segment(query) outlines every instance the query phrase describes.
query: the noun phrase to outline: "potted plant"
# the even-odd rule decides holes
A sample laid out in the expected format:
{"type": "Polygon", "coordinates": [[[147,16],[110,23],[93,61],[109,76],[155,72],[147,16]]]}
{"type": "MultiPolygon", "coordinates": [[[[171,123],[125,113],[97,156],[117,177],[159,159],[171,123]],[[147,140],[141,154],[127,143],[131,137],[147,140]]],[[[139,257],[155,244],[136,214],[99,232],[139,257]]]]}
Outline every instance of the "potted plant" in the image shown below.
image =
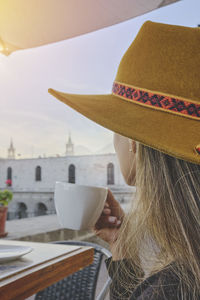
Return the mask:
{"type": "Polygon", "coordinates": [[[12,192],[8,190],[5,190],[1,191],[0,189],[0,237],[5,237],[7,234],[7,232],[5,232],[5,225],[7,217],[8,203],[12,200],[13,194],[12,192]]]}

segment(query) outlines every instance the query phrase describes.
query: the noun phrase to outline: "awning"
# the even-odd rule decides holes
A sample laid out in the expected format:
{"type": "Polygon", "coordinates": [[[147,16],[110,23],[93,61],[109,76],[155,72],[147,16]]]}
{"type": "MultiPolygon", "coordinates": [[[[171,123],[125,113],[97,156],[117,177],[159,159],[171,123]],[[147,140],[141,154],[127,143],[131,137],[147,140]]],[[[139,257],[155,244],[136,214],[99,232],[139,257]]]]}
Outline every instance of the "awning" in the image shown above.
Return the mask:
{"type": "Polygon", "coordinates": [[[0,52],[6,55],[8,55],[14,51],[22,49],[35,47],[63,40],[87,33],[109,26],[116,24],[169,4],[180,0],[95,0],[9,0],[0,0],[0,52]]]}

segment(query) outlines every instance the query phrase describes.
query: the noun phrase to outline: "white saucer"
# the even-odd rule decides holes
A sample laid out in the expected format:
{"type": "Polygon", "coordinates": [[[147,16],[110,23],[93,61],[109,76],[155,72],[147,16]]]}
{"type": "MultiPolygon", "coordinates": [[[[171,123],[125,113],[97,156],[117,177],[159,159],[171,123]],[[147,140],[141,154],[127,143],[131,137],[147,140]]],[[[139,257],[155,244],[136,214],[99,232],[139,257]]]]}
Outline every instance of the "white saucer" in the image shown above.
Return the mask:
{"type": "Polygon", "coordinates": [[[17,259],[18,258],[32,251],[33,249],[33,248],[25,246],[11,245],[0,245],[0,262],[4,262],[17,259]]]}

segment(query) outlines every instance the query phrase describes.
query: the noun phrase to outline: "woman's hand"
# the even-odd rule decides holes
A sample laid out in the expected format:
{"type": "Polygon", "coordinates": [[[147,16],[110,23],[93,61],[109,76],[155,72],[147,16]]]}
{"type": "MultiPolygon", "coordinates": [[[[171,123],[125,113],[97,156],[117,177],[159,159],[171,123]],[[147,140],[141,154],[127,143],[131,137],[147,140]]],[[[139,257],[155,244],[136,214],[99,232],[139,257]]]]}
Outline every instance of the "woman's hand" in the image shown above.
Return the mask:
{"type": "MultiPolygon", "coordinates": [[[[114,244],[116,241],[118,237],[119,229],[123,220],[124,214],[124,212],[119,203],[114,197],[110,190],[108,190],[108,193],[105,205],[101,215],[94,227],[95,234],[105,241],[108,242],[112,253],[113,252],[112,249],[114,248],[114,244]]],[[[114,257],[114,252],[113,254],[114,257]]]]}

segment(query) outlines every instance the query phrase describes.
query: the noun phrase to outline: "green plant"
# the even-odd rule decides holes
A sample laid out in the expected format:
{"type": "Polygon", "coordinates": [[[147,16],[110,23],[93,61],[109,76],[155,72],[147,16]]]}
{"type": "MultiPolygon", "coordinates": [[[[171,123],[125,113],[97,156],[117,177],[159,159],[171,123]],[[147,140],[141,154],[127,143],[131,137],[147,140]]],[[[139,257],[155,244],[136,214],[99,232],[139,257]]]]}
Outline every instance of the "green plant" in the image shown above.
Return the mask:
{"type": "Polygon", "coordinates": [[[0,206],[8,206],[8,203],[12,200],[13,196],[13,193],[12,192],[8,190],[5,190],[1,191],[0,189],[0,206]]]}

